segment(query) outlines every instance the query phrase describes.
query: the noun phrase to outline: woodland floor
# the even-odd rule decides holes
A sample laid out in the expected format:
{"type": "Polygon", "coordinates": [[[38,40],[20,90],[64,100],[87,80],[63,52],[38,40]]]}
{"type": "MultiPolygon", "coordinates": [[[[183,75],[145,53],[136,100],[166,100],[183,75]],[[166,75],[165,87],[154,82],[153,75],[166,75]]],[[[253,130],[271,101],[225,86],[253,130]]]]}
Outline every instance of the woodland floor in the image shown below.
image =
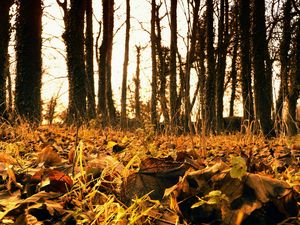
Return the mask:
{"type": "Polygon", "coordinates": [[[178,224],[300,224],[299,214],[300,198],[300,136],[292,138],[282,137],[270,140],[248,134],[239,134],[208,137],[195,135],[179,136],[157,135],[148,127],[131,132],[118,131],[107,129],[103,130],[91,127],[78,129],[71,127],[52,125],[43,126],[33,129],[25,123],[17,127],[2,125],[0,129],[0,224],[15,224],[19,225],[36,224],[155,224],[163,225],[178,224]]]}

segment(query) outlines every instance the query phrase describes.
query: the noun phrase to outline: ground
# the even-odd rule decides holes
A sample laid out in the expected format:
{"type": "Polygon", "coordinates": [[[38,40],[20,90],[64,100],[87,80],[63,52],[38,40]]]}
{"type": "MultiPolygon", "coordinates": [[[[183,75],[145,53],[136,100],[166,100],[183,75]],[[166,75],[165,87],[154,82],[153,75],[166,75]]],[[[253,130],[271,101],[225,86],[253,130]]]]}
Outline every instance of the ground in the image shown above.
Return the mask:
{"type": "Polygon", "coordinates": [[[209,136],[194,135],[176,136],[155,133],[150,127],[133,131],[120,131],[109,129],[101,129],[93,126],[69,127],[62,125],[45,125],[35,128],[27,124],[17,126],[1,125],[0,135],[0,224],[279,224],[299,224],[300,182],[299,162],[300,154],[300,137],[287,138],[283,136],[272,140],[267,140],[258,135],[244,134],[209,136]]]}

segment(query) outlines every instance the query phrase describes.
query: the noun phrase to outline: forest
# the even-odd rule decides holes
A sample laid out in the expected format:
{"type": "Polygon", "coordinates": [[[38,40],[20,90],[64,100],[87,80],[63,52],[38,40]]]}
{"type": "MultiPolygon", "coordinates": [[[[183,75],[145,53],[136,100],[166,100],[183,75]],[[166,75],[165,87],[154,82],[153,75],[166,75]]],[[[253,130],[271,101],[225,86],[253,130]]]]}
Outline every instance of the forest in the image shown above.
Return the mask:
{"type": "Polygon", "coordinates": [[[185,224],[299,224],[300,190],[300,99],[300,2],[294,0],[140,0],[0,0],[0,224],[133,224],[185,224]],[[50,75],[53,80],[63,79],[67,100],[65,109],[61,109],[61,85],[49,86],[48,79],[56,58],[63,69],[50,75]],[[52,94],[50,99],[44,100],[50,90],[52,94]],[[118,79],[121,85],[116,88],[118,79]]]}

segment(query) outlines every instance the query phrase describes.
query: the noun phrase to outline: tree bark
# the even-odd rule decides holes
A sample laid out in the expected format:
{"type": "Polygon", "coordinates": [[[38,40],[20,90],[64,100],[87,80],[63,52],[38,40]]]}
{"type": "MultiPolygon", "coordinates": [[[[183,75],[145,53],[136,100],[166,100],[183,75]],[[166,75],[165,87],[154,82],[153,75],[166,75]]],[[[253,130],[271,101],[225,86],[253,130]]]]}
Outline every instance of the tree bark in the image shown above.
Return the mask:
{"type": "Polygon", "coordinates": [[[171,0],[171,23],[170,27],[171,31],[170,50],[170,113],[171,129],[175,129],[179,116],[179,112],[177,104],[177,68],[176,64],[177,50],[177,0],[171,0]]]}
{"type": "Polygon", "coordinates": [[[103,18],[103,38],[102,43],[99,50],[100,55],[99,64],[99,78],[98,101],[98,110],[102,117],[102,125],[105,126],[109,123],[113,125],[116,121],[116,111],[112,97],[111,76],[111,70],[112,50],[113,40],[114,18],[114,0],[102,0],[102,4],[103,12],[102,14],[103,18]]]}
{"type": "Polygon", "coordinates": [[[198,39],[198,43],[199,47],[197,48],[199,52],[196,54],[199,55],[199,66],[198,64],[199,70],[199,74],[198,72],[200,86],[199,89],[199,93],[200,105],[198,115],[199,113],[199,120],[201,117],[202,121],[197,121],[200,126],[201,123],[202,128],[205,127],[204,121],[205,119],[205,84],[206,80],[205,73],[206,75],[205,58],[205,45],[206,47],[205,36],[205,26],[204,19],[203,19],[199,21],[199,25],[198,27],[199,29],[198,34],[199,38],[198,39]]]}
{"type": "Polygon", "coordinates": [[[170,122],[168,110],[166,94],[166,77],[168,72],[168,68],[166,60],[169,55],[169,49],[167,48],[163,48],[161,42],[161,28],[159,14],[159,7],[157,7],[156,14],[156,21],[157,35],[156,42],[157,51],[159,62],[159,78],[160,82],[159,93],[159,98],[162,112],[164,119],[165,124],[169,124],[170,122]]]}
{"type": "Polygon", "coordinates": [[[70,2],[70,8],[68,9],[67,5],[67,1],[61,2],[57,0],[58,4],[61,6],[64,11],[64,15],[65,31],[63,35],[63,38],[66,46],[67,56],[68,82],[69,80],[69,99],[67,119],[66,123],[74,123],[79,124],[83,122],[86,118],[86,75],[85,71],[84,42],[84,17],[86,5],[85,0],[80,1],[72,0],[70,2]]]}
{"type": "Polygon", "coordinates": [[[11,5],[12,7],[13,1],[11,0],[4,0],[0,1],[0,116],[4,118],[4,119],[8,119],[7,107],[6,100],[6,82],[7,78],[6,69],[8,68],[9,62],[8,51],[8,47],[10,35],[10,18],[9,13],[11,5]]]}
{"type": "Polygon", "coordinates": [[[218,32],[218,51],[217,58],[218,56],[217,71],[217,94],[216,99],[217,103],[216,112],[217,119],[216,120],[216,130],[219,135],[223,127],[223,108],[224,86],[225,74],[226,64],[226,60],[228,44],[229,40],[228,27],[228,0],[220,0],[220,14],[218,32]]]}
{"type": "Polygon", "coordinates": [[[99,70],[98,91],[98,113],[102,116],[101,120],[102,126],[106,126],[108,122],[107,100],[106,93],[107,86],[106,83],[107,77],[106,79],[107,68],[106,64],[107,58],[107,52],[108,42],[107,38],[108,30],[108,1],[106,0],[102,0],[102,9],[103,31],[103,35],[102,42],[99,49],[99,55],[100,53],[99,62],[99,70]]]}
{"type": "Polygon", "coordinates": [[[130,0],[126,0],[126,24],[125,43],[124,59],[123,68],[123,75],[122,86],[121,105],[121,127],[124,128],[126,127],[126,110],[127,90],[127,72],[129,57],[129,48],[130,28],[130,0]]]}
{"type": "Polygon", "coordinates": [[[17,73],[15,83],[15,107],[16,111],[20,117],[34,123],[39,123],[41,120],[41,87],[42,69],[41,48],[42,40],[41,36],[42,26],[42,4],[41,0],[18,0],[18,12],[16,20],[16,45],[17,73]]]}
{"type": "Polygon", "coordinates": [[[292,136],[297,134],[298,133],[296,121],[296,111],[297,101],[299,97],[300,91],[300,18],[299,16],[296,22],[296,28],[295,49],[295,74],[293,79],[292,82],[291,90],[288,97],[288,110],[287,127],[287,131],[289,136],[292,136]]]}
{"type": "Polygon", "coordinates": [[[112,89],[111,83],[112,67],[111,69],[112,61],[113,40],[114,20],[114,0],[105,0],[103,1],[108,1],[108,21],[107,46],[107,56],[106,67],[107,65],[106,74],[106,86],[107,84],[106,91],[107,105],[109,116],[109,121],[111,125],[115,125],[116,121],[116,109],[114,105],[112,89]]]}
{"type": "Polygon", "coordinates": [[[156,44],[156,34],[155,29],[156,9],[156,1],[154,0],[152,0],[151,7],[152,5],[151,14],[151,48],[152,68],[152,73],[151,90],[152,88],[151,97],[151,122],[156,128],[157,124],[157,77],[157,64],[156,57],[157,53],[156,44]]]}
{"type": "Polygon", "coordinates": [[[276,103],[276,116],[279,121],[283,120],[282,115],[283,104],[285,100],[285,99],[288,95],[288,84],[289,62],[289,53],[291,38],[291,12],[292,4],[291,0],[286,0],[286,1],[283,7],[283,18],[282,37],[280,45],[280,65],[281,63],[280,72],[280,85],[279,94],[276,103]]]}
{"type": "Polygon", "coordinates": [[[254,117],[253,97],[251,81],[251,63],[250,40],[250,0],[239,0],[239,18],[240,38],[241,42],[240,46],[241,50],[241,74],[242,86],[243,108],[243,119],[249,122],[253,121],[254,117]]]}
{"type": "Polygon", "coordinates": [[[137,55],[136,56],[137,60],[136,67],[136,75],[134,79],[135,87],[135,116],[137,121],[140,122],[141,122],[141,114],[140,97],[140,64],[141,50],[141,46],[136,46],[137,55]]]}
{"type": "Polygon", "coordinates": [[[88,119],[94,119],[96,116],[95,92],[94,83],[94,68],[93,58],[94,54],[93,49],[93,15],[92,0],[86,0],[86,29],[85,34],[86,32],[85,41],[85,48],[86,52],[85,56],[86,64],[86,72],[87,80],[86,84],[87,88],[87,109],[88,119]]]}
{"type": "Polygon", "coordinates": [[[275,135],[273,128],[273,123],[271,119],[272,97],[272,92],[266,91],[272,89],[268,86],[271,84],[271,77],[267,74],[265,66],[266,56],[266,38],[265,15],[265,0],[253,0],[253,16],[252,37],[253,53],[254,75],[254,82],[255,98],[256,114],[257,118],[260,122],[263,134],[267,137],[270,137],[275,135]]]}
{"type": "Polygon", "coordinates": [[[191,109],[190,94],[190,74],[192,65],[195,59],[195,55],[196,41],[198,25],[199,20],[199,16],[200,0],[194,0],[195,4],[193,10],[193,19],[191,37],[189,41],[190,43],[190,47],[187,52],[186,58],[185,77],[185,89],[184,104],[185,108],[184,121],[184,131],[187,132],[192,131],[191,117],[191,113],[192,107],[191,109]]]}
{"type": "Polygon", "coordinates": [[[205,101],[206,108],[205,117],[205,128],[206,134],[211,133],[215,133],[215,89],[216,91],[215,82],[215,69],[214,46],[214,42],[213,19],[214,14],[213,16],[214,11],[213,2],[212,0],[206,0],[206,40],[207,62],[207,72],[206,87],[205,94],[206,92],[205,101]]]}
{"type": "MultiPolygon", "coordinates": [[[[230,98],[229,117],[233,117],[234,115],[234,104],[236,92],[237,80],[237,70],[236,66],[237,62],[238,44],[239,41],[238,36],[238,30],[236,18],[235,21],[233,26],[235,27],[233,29],[234,31],[233,51],[232,56],[231,73],[230,76],[232,80],[231,96],[230,98]]],[[[234,16],[237,16],[238,14],[237,10],[234,11],[236,11],[234,16]]],[[[236,6],[235,6],[236,8],[238,7],[236,6]]]]}

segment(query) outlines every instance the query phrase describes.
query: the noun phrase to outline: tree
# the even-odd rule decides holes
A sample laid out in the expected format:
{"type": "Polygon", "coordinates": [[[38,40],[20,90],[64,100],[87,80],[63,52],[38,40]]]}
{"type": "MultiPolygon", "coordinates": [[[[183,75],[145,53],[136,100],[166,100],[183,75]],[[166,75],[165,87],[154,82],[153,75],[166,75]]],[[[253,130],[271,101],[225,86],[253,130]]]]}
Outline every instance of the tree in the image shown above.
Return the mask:
{"type": "Polygon", "coordinates": [[[282,37],[280,45],[280,65],[281,63],[280,72],[280,85],[279,94],[278,98],[276,102],[276,112],[277,118],[282,119],[282,114],[283,104],[285,100],[285,99],[288,95],[288,84],[289,62],[289,53],[291,38],[291,14],[292,4],[291,0],[286,0],[283,7],[283,18],[282,37]]]}
{"type": "Polygon", "coordinates": [[[159,93],[159,98],[162,112],[164,119],[165,124],[169,125],[170,122],[166,95],[166,76],[168,75],[169,71],[169,64],[168,66],[169,61],[169,57],[170,53],[169,48],[165,47],[163,47],[161,42],[162,40],[161,33],[161,29],[159,13],[159,9],[161,5],[156,7],[156,19],[155,19],[157,31],[156,44],[158,58],[159,64],[158,62],[158,67],[160,86],[158,91],[159,93]]]}
{"type": "Polygon", "coordinates": [[[42,40],[41,36],[42,26],[42,4],[41,0],[18,0],[18,11],[16,21],[16,56],[17,64],[16,69],[15,92],[15,107],[16,111],[20,117],[34,123],[39,123],[41,120],[41,87],[42,69],[41,48],[42,40]]]}
{"type": "Polygon", "coordinates": [[[216,108],[216,129],[218,134],[220,134],[222,128],[223,120],[223,108],[224,86],[225,75],[226,63],[227,50],[228,46],[229,40],[228,28],[229,30],[228,7],[228,0],[220,0],[220,12],[218,30],[218,39],[217,60],[218,60],[217,65],[217,80],[216,78],[217,83],[216,108]]]}
{"type": "Polygon", "coordinates": [[[102,0],[102,7],[103,11],[102,15],[103,19],[103,36],[101,45],[99,51],[100,55],[99,64],[99,74],[98,97],[98,110],[102,117],[102,124],[105,126],[109,122],[114,123],[116,118],[116,112],[113,101],[112,97],[111,78],[111,70],[112,50],[113,40],[114,18],[114,0],[102,0]]]}
{"type": "Polygon", "coordinates": [[[65,30],[63,37],[66,46],[67,58],[68,79],[69,83],[69,99],[67,119],[66,123],[72,123],[74,122],[79,123],[86,119],[86,80],[84,50],[84,17],[86,5],[85,0],[80,1],[74,0],[70,0],[70,5],[69,9],[67,0],[62,1],[58,0],[56,2],[60,5],[64,12],[64,16],[65,30]]]}
{"type": "Polygon", "coordinates": [[[122,87],[121,106],[121,127],[124,128],[125,128],[126,122],[126,109],[127,89],[127,72],[129,57],[129,48],[130,28],[130,0],[126,0],[126,24],[125,43],[124,59],[123,68],[123,76],[122,87]]]}
{"type": "Polygon", "coordinates": [[[111,70],[112,60],[113,41],[114,21],[114,0],[103,0],[104,2],[108,1],[106,10],[107,8],[108,14],[107,34],[103,34],[103,39],[105,35],[107,39],[107,51],[106,68],[107,66],[106,73],[106,86],[107,84],[106,91],[107,105],[109,116],[109,120],[110,124],[114,125],[116,122],[116,110],[114,105],[112,89],[111,82],[112,68],[111,70]]]}
{"type": "Polygon", "coordinates": [[[205,117],[205,127],[206,133],[213,132],[214,134],[215,116],[215,89],[216,91],[215,82],[215,68],[214,49],[214,45],[213,47],[214,42],[213,19],[214,8],[213,7],[213,1],[211,0],[206,0],[206,41],[207,63],[207,74],[205,96],[205,104],[206,108],[205,117]]]}
{"type": "Polygon", "coordinates": [[[171,8],[170,15],[171,13],[170,28],[171,32],[170,43],[170,114],[171,128],[175,128],[176,127],[179,115],[178,114],[179,112],[177,102],[177,68],[176,64],[177,50],[177,0],[171,0],[171,8]]]}
{"type": "Polygon", "coordinates": [[[296,8],[298,13],[298,17],[296,23],[296,34],[294,47],[295,49],[295,72],[291,83],[292,83],[290,92],[288,98],[288,110],[287,127],[287,131],[289,136],[292,136],[297,134],[296,116],[296,107],[300,92],[300,11],[296,8]]]}
{"type": "Polygon", "coordinates": [[[194,2],[195,4],[193,10],[193,16],[192,29],[189,41],[189,48],[187,52],[186,58],[185,77],[185,92],[184,101],[185,105],[184,124],[184,128],[185,132],[192,131],[191,120],[191,113],[192,107],[191,109],[190,94],[190,76],[192,65],[195,59],[196,40],[197,36],[198,24],[199,20],[199,16],[200,0],[195,0],[194,2]]]}
{"type": "Polygon", "coordinates": [[[5,117],[3,118],[7,119],[7,115],[6,96],[6,70],[8,66],[9,62],[7,61],[9,60],[8,55],[8,48],[10,32],[10,21],[9,10],[13,3],[13,0],[2,0],[4,1],[0,1],[0,116],[5,117]]]}
{"type": "Polygon", "coordinates": [[[151,94],[151,122],[156,128],[158,120],[157,119],[157,62],[156,57],[157,53],[156,44],[156,34],[155,30],[156,10],[156,2],[157,1],[153,0],[151,2],[151,32],[150,36],[151,40],[151,53],[152,65],[152,69],[151,94]]]}
{"type": "Polygon", "coordinates": [[[94,54],[93,49],[93,15],[92,0],[86,0],[86,21],[85,42],[85,51],[86,73],[86,81],[87,103],[87,111],[88,119],[92,119],[96,117],[95,95],[94,80],[94,71],[93,66],[94,68],[93,57],[94,54]]]}
{"type": "Polygon", "coordinates": [[[102,42],[99,49],[99,55],[100,53],[99,62],[99,66],[98,64],[99,70],[98,91],[98,105],[97,110],[98,108],[98,112],[102,117],[102,125],[104,126],[106,125],[108,121],[107,101],[106,94],[106,72],[107,68],[106,64],[107,58],[107,48],[108,42],[107,44],[108,22],[108,12],[107,8],[108,2],[104,0],[102,1],[102,5],[103,31],[103,35],[102,42]]]}
{"type": "Polygon", "coordinates": [[[234,104],[236,91],[237,81],[237,66],[238,46],[239,41],[238,34],[238,25],[237,21],[238,15],[238,9],[237,2],[234,7],[233,17],[233,24],[231,30],[232,28],[233,38],[233,47],[232,54],[231,73],[230,75],[232,82],[231,92],[229,112],[229,117],[233,117],[234,115],[234,104]]]}
{"type": "Polygon", "coordinates": [[[137,55],[136,56],[137,60],[136,65],[136,75],[134,79],[135,87],[135,117],[138,122],[140,122],[141,118],[141,113],[140,96],[140,64],[141,50],[141,46],[136,46],[137,55]]]}
{"type": "Polygon", "coordinates": [[[250,0],[239,0],[239,19],[240,41],[240,45],[241,51],[240,50],[241,65],[241,74],[242,86],[243,108],[243,119],[250,123],[254,119],[253,98],[251,80],[251,67],[250,36],[250,0]]]}
{"type": "Polygon", "coordinates": [[[198,57],[196,69],[199,71],[197,71],[199,83],[199,103],[200,105],[198,113],[198,119],[197,123],[201,124],[202,128],[205,127],[205,123],[204,125],[205,119],[205,84],[206,80],[205,73],[206,75],[205,58],[205,54],[206,44],[205,40],[206,38],[204,34],[206,29],[205,26],[205,19],[201,18],[199,21],[197,39],[196,54],[198,57]],[[202,119],[200,122],[200,118],[202,119]]]}
{"type": "Polygon", "coordinates": [[[272,97],[272,92],[267,90],[272,90],[270,87],[272,78],[266,73],[265,63],[266,59],[265,52],[266,54],[266,36],[265,13],[265,0],[253,0],[253,16],[252,35],[253,57],[254,79],[254,87],[256,112],[256,116],[260,123],[262,131],[265,136],[270,137],[275,135],[273,128],[273,123],[271,119],[272,97]]]}

